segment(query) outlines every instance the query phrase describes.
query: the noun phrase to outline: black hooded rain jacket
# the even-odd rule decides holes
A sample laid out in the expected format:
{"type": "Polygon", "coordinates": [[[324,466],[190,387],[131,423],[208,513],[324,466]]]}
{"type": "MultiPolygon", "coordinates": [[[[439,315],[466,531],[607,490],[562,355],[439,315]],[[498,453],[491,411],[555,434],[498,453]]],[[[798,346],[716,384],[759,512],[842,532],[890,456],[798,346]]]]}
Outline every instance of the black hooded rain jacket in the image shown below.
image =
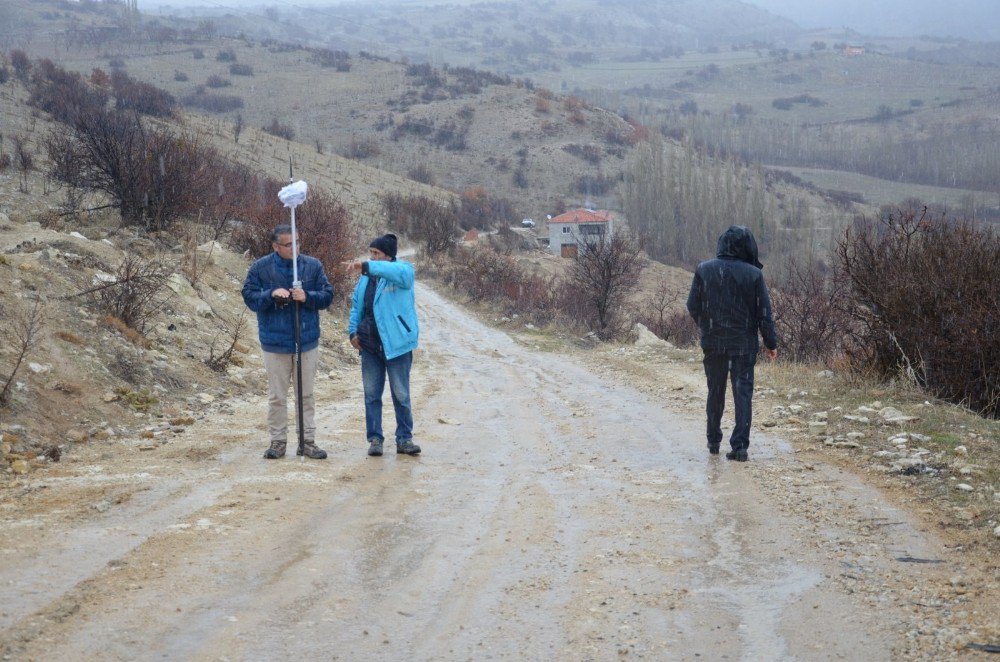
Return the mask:
{"type": "Polygon", "coordinates": [[[770,299],[761,269],[756,242],[751,231],[747,227],[733,225],[718,239],[717,258],[700,263],[696,270],[687,302],[687,309],[700,328],[701,346],[706,353],[755,354],[759,351],[758,331],[763,338],[764,345],[769,349],[777,349],[777,342],[770,299]]]}

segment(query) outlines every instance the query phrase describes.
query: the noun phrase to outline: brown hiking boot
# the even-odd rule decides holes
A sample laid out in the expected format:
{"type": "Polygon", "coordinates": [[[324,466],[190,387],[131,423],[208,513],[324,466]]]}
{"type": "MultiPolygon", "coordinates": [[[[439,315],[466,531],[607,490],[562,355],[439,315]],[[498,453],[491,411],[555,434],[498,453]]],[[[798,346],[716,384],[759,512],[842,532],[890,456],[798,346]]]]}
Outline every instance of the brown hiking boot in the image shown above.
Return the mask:
{"type": "Polygon", "coordinates": [[[285,456],[286,450],[286,441],[272,441],[269,448],[265,451],[264,456],[265,459],[279,459],[285,456]]]}
{"type": "Polygon", "coordinates": [[[308,441],[303,444],[303,449],[297,450],[296,454],[300,456],[304,455],[306,457],[313,459],[327,459],[327,453],[325,450],[321,449],[312,441],[308,441]]]}

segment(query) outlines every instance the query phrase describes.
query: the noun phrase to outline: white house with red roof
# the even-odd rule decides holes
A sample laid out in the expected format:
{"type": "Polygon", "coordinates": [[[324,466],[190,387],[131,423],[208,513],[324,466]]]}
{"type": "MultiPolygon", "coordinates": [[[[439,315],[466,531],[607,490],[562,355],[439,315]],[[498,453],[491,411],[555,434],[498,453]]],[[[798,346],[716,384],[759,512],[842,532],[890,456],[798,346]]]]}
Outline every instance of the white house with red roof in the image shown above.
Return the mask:
{"type": "Polygon", "coordinates": [[[613,232],[614,216],[610,211],[581,208],[572,210],[548,220],[550,250],[556,255],[563,257],[576,257],[579,245],[593,241],[599,241],[603,238],[609,238],[613,232]]]}

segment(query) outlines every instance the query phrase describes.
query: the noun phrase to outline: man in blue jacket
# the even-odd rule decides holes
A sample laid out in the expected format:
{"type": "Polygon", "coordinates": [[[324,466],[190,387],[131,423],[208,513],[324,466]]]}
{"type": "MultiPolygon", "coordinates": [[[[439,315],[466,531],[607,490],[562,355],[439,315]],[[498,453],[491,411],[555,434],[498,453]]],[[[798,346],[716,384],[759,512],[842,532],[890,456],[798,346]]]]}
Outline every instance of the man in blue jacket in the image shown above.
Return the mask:
{"type": "Polygon", "coordinates": [[[299,254],[297,264],[301,288],[293,288],[292,245],[291,226],[279,225],[274,230],[271,237],[273,252],[255,261],[250,267],[242,289],[242,295],[246,305],[257,314],[259,337],[268,378],[269,406],[267,417],[270,445],[263,456],[267,459],[277,459],[285,456],[287,439],[287,398],[289,386],[294,374],[295,339],[294,330],[294,301],[300,305],[300,339],[302,359],[302,392],[304,456],[315,459],[326,459],[327,453],[315,445],[315,422],[314,382],[318,361],[318,347],[320,334],[319,311],[328,308],[333,299],[333,290],[318,259],[299,254]]]}
{"type": "Polygon", "coordinates": [[[422,449],[412,441],[413,420],[409,388],[409,378],[412,361],[412,351],[417,347],[419,331],[414,301],[414,270],[412,264],[397,261],[397,237],[391,233],[373,239],[369,247],[370,259],[366,261],[353,261],[347,264],[348,270],[360,274],[352,299],[348,331],[351,345],[360,352],[365,404],[366,432],[370,457],[383,455],[382,398],[387,375],[389,382],[396,422],[395,440],[397,454],[418,455],[422,449]]]}
{"type": "Polygon", "coordinates": [[[759,262],[756,242],[749,228],[733,225],[717,241],[717,258],[698,264],[687,301],[687,309],[699,326],[708,388],[707,407],[707,443],[710,454],[718,454],[722,438],[721,421],[724,408],[727,376],[732,382],[736,422],[730,438],[731,451],[725,457],[737,461],[747,461],[752,414],[752,402],[755,364],[759,350],[758,331],[763,338],[767,357],[773,360],[777,355],[777,340],[769,296],[759,262]]]}

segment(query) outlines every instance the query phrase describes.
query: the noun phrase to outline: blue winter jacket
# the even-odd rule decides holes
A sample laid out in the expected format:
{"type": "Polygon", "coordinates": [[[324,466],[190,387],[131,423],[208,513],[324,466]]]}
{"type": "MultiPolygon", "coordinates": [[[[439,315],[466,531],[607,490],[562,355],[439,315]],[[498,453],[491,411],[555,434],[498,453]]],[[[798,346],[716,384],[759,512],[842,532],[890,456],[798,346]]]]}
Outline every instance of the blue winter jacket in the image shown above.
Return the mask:
{"type": "MultiPolygon", "coordinates": [[[[242,289],[242,296],[247,306],[257,314],[259,338],[262,348],[265,352],[288,354],[295,352],[294,333],[294,303],[278,308],[271,293],[278,288],[291,289],[293,281],[292,261],[283,259],[274,252],[257,260],[251,265],[242,289]]],[[[300,342],[303,353],[318,346],[320,334],[319,311],[328,308],[333,299],[333,289],[324,272],[322,264],[318,259],[308,256],[298,255],[298,275],[306,294],[306,301],[301,304],[300,319],[300,342]]]]}
{"type": "MultiPolygon", "coordinates": [[[[378,278],[373,307],[373,314],[387,361],[417,348],[419,331],[414,299],[414,287],[415,279],[413,266],[409,263],[396,261],[369,261],[365,263],[367,273],[378,278]]],[[[364,314],[364,295],[369,279],[363,272],[353,292],[348,331],[351,336],[355,333],[364,314]]]]}

